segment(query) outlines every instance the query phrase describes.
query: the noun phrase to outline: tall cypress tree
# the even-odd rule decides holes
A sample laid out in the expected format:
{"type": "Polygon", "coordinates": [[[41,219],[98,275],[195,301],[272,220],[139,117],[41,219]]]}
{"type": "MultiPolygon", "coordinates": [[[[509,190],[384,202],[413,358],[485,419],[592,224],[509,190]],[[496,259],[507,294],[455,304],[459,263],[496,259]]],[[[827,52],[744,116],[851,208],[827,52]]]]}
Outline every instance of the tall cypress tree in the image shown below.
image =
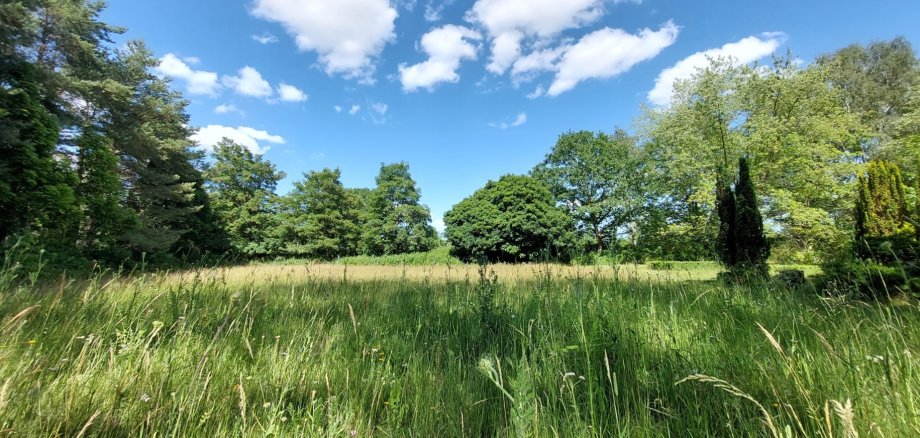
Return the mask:
{"type": "Polygon", "coordinates": [[[763,223],[747,159],[741,157],[736,181],[732,189],[721,176],[717,184],[717,210],[720,221],[718,241],[718,252],[720,260],[734,275],[746,276],[751,275],[766,276],[768,272],[767,260],[770,254],[770,245],[764,233],[763,223]]]}
{"type": "Polygon", "coordinates": [[[735,236],[736,232],[736,202],[735,195],[730,185],[721,176],[717,182],[716,196],[717,210],[720,222],[717,245],[717,253],[722,264],[730,268],[736,266],[738,259],[738,250],[735,236]]]}
{"type": "Polygon", "coordinates": [[[739,169],[738,180],[735,187],[736,211],[736,227],[735,236],[738,248],[738,261],[744,270],[763,275],[769,274],[767,260],[770,254],[770,246],[764,232],[763,219],[759,209],[755,189],[750,174],[749,164],[746,158],[740,158],[739,163],[739,169]]]}

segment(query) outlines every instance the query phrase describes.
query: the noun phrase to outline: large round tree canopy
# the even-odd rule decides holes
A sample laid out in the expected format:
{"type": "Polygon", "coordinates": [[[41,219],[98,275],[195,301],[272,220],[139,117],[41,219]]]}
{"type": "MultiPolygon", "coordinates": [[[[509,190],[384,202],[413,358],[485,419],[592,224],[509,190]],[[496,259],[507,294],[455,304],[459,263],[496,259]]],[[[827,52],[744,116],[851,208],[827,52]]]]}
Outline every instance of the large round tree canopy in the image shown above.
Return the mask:
{"type": "Polygon", "coordinates": [[[472,195],[459,203],[445,214],[446,235],[452,246],[454,254],[463,260],[483,260],[505,262],[522,262],[546,259],[566,258],[573,241],[571,219],[555,205],[553,197],[545,184],[529,176],[507,175],[496,181],[491,181],[472,195]]]}

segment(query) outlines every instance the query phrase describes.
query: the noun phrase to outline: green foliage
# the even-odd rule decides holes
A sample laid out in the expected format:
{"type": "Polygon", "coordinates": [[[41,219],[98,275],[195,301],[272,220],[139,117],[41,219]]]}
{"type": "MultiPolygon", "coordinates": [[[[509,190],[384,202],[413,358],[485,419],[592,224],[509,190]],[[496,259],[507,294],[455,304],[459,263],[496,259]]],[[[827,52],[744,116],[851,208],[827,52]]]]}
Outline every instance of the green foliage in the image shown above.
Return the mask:
{"type": "Polygon", "coordinates": [[[403,162],[387,165],[382,165],[376,181],[377,187],[369,193],[366,199],[367,219],[363,225],[363,238],[366,252],[371,255],[393,255],[428,251],[438,243],[437,234],[431,224],[431,214],[427,206],[419,204],[421,195],[409,172],[409,165],[403,162]]]}
{"type": "Polygon", "coordinates": [[[506,175],[495,181],[490,181],[481,189],[459,203],[445,214],[446,235],[455,255],[464,261],[477,260],[509,262],[523,262],[547,259],[567,259],[570,255],[574,241],[571,219],[556,206],[549,190],[542,182],[528,176],[506,175]]]}
{"type": "Polygon", "coordinates": [[[738,256],[737,261],[742,270],[764,276],[768,275],[767,260],[770,254],[770,245],[764,233],[763,219],[761,215],[747,159],[741,158],[739,162],[739,170],[738,179],[734,189],[734,193],[736,202],[734,239],[738,250],[738,256]]]}
{"type": "Polygon", "coordinates": [[[229,236],[231,245],[237,253],[250,257],[264,257],[278,253],[282,246],[277,234],[278,200],[274,192],[278,182],[285,177],[283,172],[277,171],[274,165],[240,145],[224,138],[215,148],[212,155],[214,162],[203,174],[211,199],[211,204],[229,236]]]}
{"type": "Polygon", "coordinates": [[[717,243],[717,252],[720,262],[725,266],[732,268],[739,262],[739,243],[737,240],[737,225],[738,221],[737,208],[737,200],[735,192],[731,187],[728,182],[721,179],[717,183],[716,204],[719,220],[719,229],[717,243]]]}
{"type": "Polygon", "coordinates": [[[854,160],[860,152],[865,130],[856,116],[847,112],[838,99],[838,90],[828,86],[828,70],[820,66],[801,68],[790,58],[779,58],[769,67],[735,67],[730,63],[717,60],[690,80],[677,84],[675,100],[670,107],[647,109],[640,122],[654,182],[649,196],[665,216],[659,232],[664,233],[676,227],[696,229],[681,234],[716,238],[719,224],[708,219],[717,216],[715,195],[718,178],[732,179],[728,172],[742,155],[758,165],[750,175],[758,189],[760,208],[778,243],[797,250],[791,254],[794,260],[802,260],[845,241],[851,215],[851,187],[857,167],[854,160]]]}
{"type": "Polygon", "coordinates": [[[720,261],[727,267],[733,276],[740,277],[756,276],[764,278],[769,274],[767,263],[770,253],[770,246],[764,233],[763,222],[753,184],[747,159],[740,158],[738,176],[733,188],[720,181],[717,195],[720,224],[717,244],[720,261]]]}
{"type": "Polygon", "coordinates": [[[76,182],[73,172],[55,156],[59,133],[58,119],[42,104],[44,98],[37,69],[28,64],[18,64],[8,77],[0,78],[0,112],[3,116],[0,120],[0,212],[0,241],[18,232],[38,232],[48,239],[63,240],[73,237],[76,227],[75,220],[78,216],[77,203],[73,188],[76,182]]]}
{"type": "Polygon", "coordinates": [[[857,199],[854,211],[855,221],[855,237],[853,249],[841,252],[834,258],[824,265],[826,290],[857,294],[869,298],[878,298],[910,292],[920,293],[920,247],[914,226],[910,220],[904,185],[897,164],[880,161],[872,161],[866,166],[866,170],[858,176],[857,189],[857,199]]]}
{"type": "Polygon", "coordinates": [[[341,173],[339,169],[325,169],[304,174],[305,179],[294,183],[294,190],[283,200],[284,216],[282,222],[282,235],[287,244],[286,253],[293,255],[325,260],[355,255],[360,244],[360,235],[358,199],[345,188],[340,181],[341,173]]]}
{"type": "Polygon", "coordinates": [[[874,142],[866,144],[870,157],[880,153],[886,158],[895,158],[888,144],[900,116],[906,113],[910,93],[915,84],[916,75],[920,72],[920,65],[913,48],[909,41],[902,37],[897,37],[889,41],[875,41],[866,46],[854,44],[827,55],[818,58],[817,64],[827,68],[829,81],[840,91],[839,98],[843,107],[860,118],[861,122],[872,132],[874,142]]]}
{"type": "Polygon", "coordinates": [[[76,142],[78,150],[78,173],[80,180],[77,191],[82,207],[82,219],[77,246],[91,259],[103,261],[107,264],[116,266],[131,257],[124,247],[122,237],[126,231],[137,227],[137,218],[134,212],[124,207],[126,193],[118,173],[118,158],[105,137],[88,128],[84,130],[76,142]]]}
{"type": "Polygon", "coordinates": [[[644,184],[644,160],[640,149],[636,145],[636,139],[618,129],[613,135],[583,131],[566,133],[559,137],[552,151],[532,170],[531,175],[547,185],[558,203],[573,217],[581,233],[587,234],[591,241],[590,247],[595,251],[600,252],[613,246],[621,229],[637,218],[644,205],[642,188],[644,184]]]}
{"type": "Polygon", "coordinates": [[[855,235],[860,254],[865,258],[869,256],[865,251],[872,251],[872,247],[866,247],[865,242],[872,239],[884,239],[900,236],[912,236],[915,232],[914,226],[910,223],[909,210],[905,194],[906,188],[902,181],[900,171],[897,165],[881,161],[872,161],[867,166],[865,172],[859,175],[857,185],[857,198],[855,210],[855,235]]]}
{"type": "Polygon", "coordinates": [[[447,265],[458,265],[462,263],[459,259],[451,255],[451,248],[447,245],[441,245],[427,252],[413,253],[379,256],[369,256],[365,255],[339,258],[336,263],[345,265],[382,266],[424,266],[447,265]]]}

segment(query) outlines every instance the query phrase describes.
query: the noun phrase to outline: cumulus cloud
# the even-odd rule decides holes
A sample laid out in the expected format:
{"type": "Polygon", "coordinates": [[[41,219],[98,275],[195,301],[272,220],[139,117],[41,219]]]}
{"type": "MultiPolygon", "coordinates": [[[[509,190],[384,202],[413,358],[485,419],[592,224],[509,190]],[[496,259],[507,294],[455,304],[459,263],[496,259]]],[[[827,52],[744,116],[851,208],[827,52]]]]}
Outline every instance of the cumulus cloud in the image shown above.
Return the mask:
{"type": "Polygon", "coordinates": [[[422,88],[432,90],[435,85],[444,82],[456,82],[460,79],[457,71],[462,60],[471,59],[476,59],[478,47],[472,41],[477,41],[481,39],[481,35],[477,32],[466,27],[453,25],[446,25],[430,31],[421,38],[421,49],[430,57],[422,63],[407,66],[401,63],[398,68],[403,90],[409,92],[422,88]]]}
{"type": "Polygon", "coordinates": [[[341,113],[343,109],[341,106],[337,105],[336,105],[332,108],[334,109],[336,113],[341,113]]]}
{"type": "Polygon", "coordinates": [[[217,73],[205,71],[194,70],[184,61],[172,53],[169,53],[162,57],[155,71],[159,75],[181,80],[185,82],[187,92],[191,94],[216,96],[220,90],[220,86],[217,73]]]}
{"type": "Polygon", "coordinates": [[[350,115],[354,115],[358,113],[359,112],[361,108],[360,105],[352,105],[348,112],[350,115]]]}
{"type": "Polygon", "coordinates": [[[511,73],[512,79],[516,85],[529,79],[536,73],[556,70],[558,61],[571,47],[570,45],[562,45],[558,47],[540,50],[536,50],[525,56],[518,58],[514,63],[511,69],[511,73]]]}
{"type": "Polygon", "coordinates": [[[665,48],[674,43],[680,30],[673,22],[669,21],[658,30],[644,29],[637,34],[632,34],[620,29],[606,28],[587,34],[565,52],[558,64],[554,81],[546,92],[547,96],[556,96],[575,87],[579,82],[590,79],[600,79],[613,77],[630,70],[634,65],[655,57],[665,48]]]}
{"type": "Polygon", "coordinates": [[[398,15],[397,11],[388,0],[255,0],[252,13],[256,17],[282,24],[288,33],[293,36],[300,51],[316,51],[319,62],[328,74],[340,74],[369,81],[374,70],[374,59],[379,56],[386,44],[395,40],[395,20],[398,15]]]}
{"type": "Polygon", "coordinates": [[[736,65],[747,64],[773,54],[785,40],[785,35],[780,33],[768,33],[760,36],[749,36],[739,41],[726,44],[721,47],[695,53],[664,70],[658,75],[654,88],[648,93],[648,100],[652,103],[658,105],[668,105],[671,101],[674,91],[674,85],[676,81],[691,78],[698,70],[706,68],[712,59],[724,59],[736,65]]]}
{"type": "Polygon", "coordinates": [[[259,43],[264,45],[271,44],[279,42],[279,39],[274,35],[267,32],[260,35],[252,35],[252,38],[259,43]]]}
{"type": "Polygon", "coordinates": [[[287,102],[302,102],[307,101],[308,97],[303,91],[296,87],[282,82],[278,87],[277,91],[279,96],[282,101],[287,102]]]}
{"type": "Polygon", "coordinates": [[[477,0],[467,15],[466,19],[485,28],[492,41],[492,59],[487,68],[491,73],[502,74],[509,68],[520,55],[522,42],[525,37],[547,38],[552,37],[567,29],[577,28],[593,22],[603,15],[605,0],[477,0]]]}
{"type": "Polygon", "coordinates": [[[222,81],[224,85],[234,90],[239,94],[246,96],[260,98],[266,98],[271,96],[273,92],[272,88],[268,81],[264,80],[259,72],[250,66],[246,66],[239,70],[237,77],[227,75],[223,76],[222,81]]]}
{"type": "Polygon", "coordinates": [[[244,113],[234,105],[230,104],[222,104],[215,107],[214,112],[218,114],[238,113],[240,114],[244,113]]]}
{"type": "Polygon", "coordinates": [[[506,129],[514,127],[519,127],[527,122],[527,117],[526,113],[519,113],[516,117],[512,122],[490,123],[489,126],[495,128],[502,129],[506,129]]]}
{"type": "Polygon", "coordinates": [[[207,150],[212,150],[222,139],[227,138],[245,147],[255,154],[263,154],[269,150],[269,146],[263,146],[259,143],[285,144],[285,140],[282,136],[270,134],[266,131],[243,126],[237,127],[232,127],[220,125],[209,125],[198,130],[191,138],[203,148],[207,150]]]}

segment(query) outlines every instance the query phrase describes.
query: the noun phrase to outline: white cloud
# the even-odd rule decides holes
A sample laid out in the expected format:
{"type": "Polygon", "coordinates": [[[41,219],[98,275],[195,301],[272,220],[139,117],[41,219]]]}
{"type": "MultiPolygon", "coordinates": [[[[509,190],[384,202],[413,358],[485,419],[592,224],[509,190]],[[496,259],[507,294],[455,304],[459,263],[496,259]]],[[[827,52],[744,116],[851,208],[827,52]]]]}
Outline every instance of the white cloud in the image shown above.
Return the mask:
{"type": "Polygon", "coordinates": [[[337,105],[336,104],[333,108],[336,112],[337,113],[341,113],[343,109],[341,106],[337,105]]]}
{"type": "Polygon", "coordinates": [[[534,91],[526,96],[526,98],[531,99],[535,99],[541,97],[545,95],[546,91],[543,85],[538,85],[534,91]]]}
{"type": "Polygon", "coordinates": [[[281,100],[285,102],[303,102],[307,100],[308,96],[303,91],[296,87],[282,82],[277,89],[278,94],[281,100]]]}
{"type": "Polygon", "coordinates": [[[246,66],[239,70],[238,76],[223,76],[222,81],[224,85],[235,90],[239,94],[252,97],[262,98],[266,98],[271,96],[273,92],[271,85],[265,80],[257,70],[249,66],[246,66]]]}
{"type": "Polygon", "coordinates": [[[374,60],[382,51],[386,44],[395,40],[395,20],[398,15],[397,11],[388,0],[255,0],[252,14],[260,18],[281,23],[292,36],[301,51],[316,51],[319,57],[319,62],[328,74],[343,74],[348,77],[369,81],[374,69],[374,60]]]}
{"type": "Polygon", "coordinates": [[[361,108],[360,105],[352,105],[348,112],[350,115],[354,115],[358,113],[359,112],[361,108]]]}
{"type": "Polygon", "coordinates": [[[241,110],[234,105],[230,104],[221,104],[214,108],[214,112],[218,114],[223,114],[234,113],[243,114],[242,110],[241,110]]]}
{"type": "Polygon", "coordinates": [[[485,28],[492,41],[492,61],[487,67],[489,71],[498,74],[504,73],[520,55],[522,42],[525,37],[550,38],[567,29],[580,27],[593,22],[603,15],[605,0],[477,0],[467,15],[466,19],[485,28]]]}
{"type": "Polygon", "coordinates": [[[515,120],[510,123],[506,122],[496,123],[489,123],[490,127],[501,129],[506,129],[514,127],[519,127],[527,122],[527,117],[526,113],[520,113],[516,116],[515,120]]]}
{"type": "Polygon", "coordinates": [[[579,82],[590,79],[600,79],[613,77],[630,70],[634,65],[657,56],[662,50],[675,42],[680,29],[670,20],[657,31],[645,28],[635,35],[620,29],[605,28],[586,35],[565,52],[558,64],[555,79],[547,91],[547,96],[556,96],[575,87],[579,82]]]}
{"type": "Polygon", "coordinates": [[[260,145],[260,142],[278,144],[284,144],[285,140],[282,136],[270,134],[266,131],[243,126],[237,127],[232,127],[220,125],[209,125],[198,130],[191,138],[206,150],[210,150],[223,139],[227,138],[245,147],[255,154],[263,154],[268,151],[269,147],[260,145]]]}
{"type": "Polygon", "coordinates": [[[437,83],[448,82],[456,82],[460,79],[457,71],[462,60],[469,59],[476,59],[478,47],[469,41],[477,41],[481,39],[481,34],[465,27],[453,25],[446,25],[432,30],[424,35],[421,40],[421,48],[429,57],[427,61],[406,67],[406,64],[400,64],[398,68],[403,90],[409,92],[422,88],[432,90],[437,83]]]}
{"type": "Polygon", "coordinates": [[[387,113],[388,109],[388,105],[383,103],[373,103],[371,106],[371,110],[376,113],[380,115],[384,115],[387,113]]]}
{"type": "Polygon", "coordinates": [[[162,57],[158,65],[155,70],[159,75],[181,80],[185,82],[187,91],[191,94],[216,96],[221,87],[218,81],[218,76],[215,72],[200,71],[191,69],[184,61],[173,54],[169,53],[162,57]]]}
{"type": "Polygon", "coordinates": [[[376,102],[371,104],[370,109],[370,118],[372,122],[377,125],[382,125],[386,124],[387,119],[386,115],[389,109],[387,104],[383,103],[376,102]]]}
{"type": "Polygon", "coordinates": [[[259,43],[264,45],[271,44],[279,42],[279,39],[274,35],[267,32],[260,35],[252,35],[253,40],[257,41],[259,43]]]}
{"type": "Polygon", "coordinates": [[[425,7],[424,17],[426,21],[431,22],[439,21],[442,17],[442,13],[444,8],[450,4],[451,4],[453,0],[449,0],[441,1],[439,5],[435,6],[434,3],[435,0],[429,0],[425,7]]]}
{"type": "Polygon", "coordinates": [[[537,73],[547,71],[555,71],[557,62],[571,47],[570,45],[562,45],[558,47],[541,50],[536,50],[525,56],[518,58],[514,63],[511,69],[511,76],[515,84],[519,84],[531,78],[531,76],[537,73]]]}
{"type": "Polygon", "coordinates": [[[785,35],[780,33],[767,33],[760,36],[750,36],[739,41],[726,44],[721,47],[695,53],[664,70],[658,75],[654,88],[648,93],[648,100],[657,105],[668,105],[671,101],[674,91],[674,81],[691,78],[698,70],[706,68],[709,64],[711,59],[725,59],[736,65],[748,64],[774,53],[785,39],[785,35]]]}
{"type": "Polygon", "coordinates": [[[184,57],[183,60],[188,64],[192,65],[196,65],[200,63],[200,58],[193,56],[187,56],[189,57],[184,57]]]}
{"type": "Polygon", "coordinates": [[[521,55],[521,42],[523,38],[523,34],[516,31],[509,31],[497,35],[492,41],[492,52],[491,61],[486,67],[488,71],[500,75],[504,73],[521,55]]]}

